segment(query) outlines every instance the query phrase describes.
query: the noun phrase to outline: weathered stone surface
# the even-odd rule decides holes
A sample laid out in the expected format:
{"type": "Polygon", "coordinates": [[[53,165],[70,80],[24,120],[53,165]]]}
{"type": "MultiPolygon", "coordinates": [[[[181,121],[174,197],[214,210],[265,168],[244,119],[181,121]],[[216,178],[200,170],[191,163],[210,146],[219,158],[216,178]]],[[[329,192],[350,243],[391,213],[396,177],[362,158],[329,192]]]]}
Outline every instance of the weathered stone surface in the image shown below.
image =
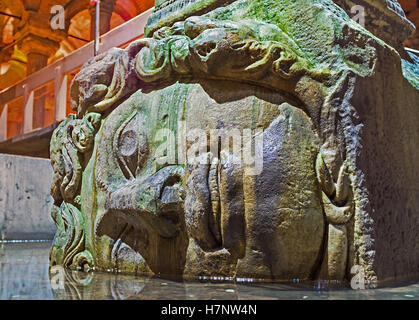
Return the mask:
{"type": "MultiPolygon", "coordinates": [[[[339,280],[350,279],[351,266],[360,265],[368,280],[417,276],[419,265],[418,245],[419,215],[419,150],[414,143],[419,139],[418,62],[401,47],[404,36],[383,41],[350,19],[347,13],[330,0],[278,1],[270,0],[238,0],[213,10],[201,16],[191,16],[195,9],[185,11],[189,18],[178,21],[176,13],[163,23],[174,23],[151,32],[152,37],[138,40],[124,50],[114,49],[89,61],[74,79],[71,91],[75,116],[70,116],[55,132],[50,145],[54,176],[51,190],[55,201],[53,213],[58,229],[51,252],[51,263],[73,268],[92,268],[137,273],[194,276],[205,275],[262,278],[274,280],[323,278],[339,280]]],[[[401,27],[398,16],[385,22],[401,27]]]]}
{"type": "Polygon", "coordinates": [[[0,154],[0,230],[2,239],[11,240],[49,240],[53,238],[56,229],[50,216],[53,200],[50,194],[50,185],[53,174],[49,161],[45,159],[34,158],[0,154]]]}

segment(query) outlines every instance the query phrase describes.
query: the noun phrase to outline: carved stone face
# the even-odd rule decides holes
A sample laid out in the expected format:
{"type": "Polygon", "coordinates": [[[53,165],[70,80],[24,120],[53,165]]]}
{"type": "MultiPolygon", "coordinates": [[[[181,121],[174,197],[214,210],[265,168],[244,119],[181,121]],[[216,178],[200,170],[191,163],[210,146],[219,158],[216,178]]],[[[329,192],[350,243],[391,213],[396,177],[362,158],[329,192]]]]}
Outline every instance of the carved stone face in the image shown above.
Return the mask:
{"type": "Polygon", "coordinates": [[[244,276],[266,277],[273,273],[276,277],[309,276],[317,262],[323,241],[324,223],[314,165],[318,150],[317,140],[308,117],[303,111],[286,103],[278,93],[254,86],[224,81],[205,81],[199,84],[176,83],[163,89],[147,93],[139,90],[110,114],[97,134],[96,143],[101,146],[94,151],[94,166],[86,170],[91,174],[85,179],[92,179],[91,190],[82,190],[84,194],[96,192],[97,203],[92,208],[88,199],[81,209],[92,220],[93,246],[98,260],[97,264],[106,269],[125,267],[131,271],[148,265],[154,273],[171,273],[195,275],[214,272],[214,265],[220,265],[220,274],[231,275],[237,272],[244,276]],[[259,134],[262,168],[255,174],[248,174],[248,156],[243,144],[245,132],[252,132],[254,145],[259,134]],[[197,132],[209,138],[197,164],[190,158],[197,143],[197,132]],[[233,147],[238,135],[238,150],[233,147]],[[173,146],[175,157],[170,160],[173,146]],[[226,137],[228,142],[219,142],[226,137]],[[213,138],[215,132],[220,138],[213,138]]]}
{"type": "MultiPolygon", "coordinates": [[[[64,256],[68,265],[88,260],[99,269],[129,272],[186,275],[214,275],[282,279],[312,279],[321,272],[334,279],[342,279],[347,271],[348,255],[354,257],[354,248],[347,249],[353,226],[346,229],[353,212],[353,197],[339,112],[342,92],[346,83],[334,69],[319,63],[316,51],[329,54],[327,61],[336,60],[335,46],[328,47],[337,37],[334,23],[326,13],[320,19],[317,6],[309,7],[315,13],[309,27],[318,26],[323,38],[316,39],[287,27],[294,37],[284,31],[283,19],[306,25],[307,21],[285,5],[270,1],[277,14],[260,17],[267,2],[241,0],[200,17],[192,17],[156,31],[153,37],[137,40],[124,50],[114,50],[94,58],[84,66],[72,84],[72,96],[78,119],[71,119],[59,129],[63,143],[56,143],[57,163],[64,163],[57,171],[56,206],[62,204],[57,214],[83,223],[76,223],[76,241],[67,236],[64,256]],[[100,116],[100,128],[93,128],[94,150],[78,150],[73,137],[67,138],[68,128],[78,125],[93,112],[100,116]],[[83,182],[76,181],[68,197],[60,188],[72,177],[81,177],[83,182]],[[239,11],[237,6],[253,9],[239,11]],[[67,152],[71,162],[65,161],[67,152]]],[[[355,71],[364,76],[371,74],[375,59],[375,48],[368,46],[352,61],[353,32],[366,42],[367,36],[348,24],[342,27],[339,45],[343,47],[341,67],[353,64],[355,71]]],[[[63,239],[69,234],[63,223],[59,226],[63,239]]]]}
{"type": "MultiPolygon", "coordinates": [[[[51,143],[54,177],[52,192],[55,201],[52,214],[59,229],[51,253],[51,262],[74,268],[87,265],[100,269],[137,273],[246,277],[270,279],[348,279],[353,264],[365,270],[367,279],[375,280],[375,272],[385,278],[416,272],[415,240],[417,236],[414,211],[418,200],[415,175],[418,155],[411,143],[417,135],[417,102],[416,60],[407,59],[401,44],[412,26],[386,7],[396,1],[363,1],[376,18],[386,12],[384,19],[368,19],[365,27],[386,41],[379,40],[357,24],[331,1],[298,1],[258,0],[203,0],[190,2],[179,11],[169,9],[164,16],[159,5],[150,19],[145,32],[152,37],[136,40],[125,49],[115,49],[90,60],[75,78],[70,92],[78,117],[71,116],[57,128],[51,143]],[[413,262],[395,268],[395,260],[413,262]],[[202,3],[210,11],[198,11],[202,3]],[[387,259],[391,250],[394,259],[387,259]],[[400,56],[388,44],[399,50],[400,56]]],[[[348,1],[337,1],[349,12],[353,8],[348,1]]],[[[184,4],[179,1],[169,1],[168,5],[184,4]]]]}

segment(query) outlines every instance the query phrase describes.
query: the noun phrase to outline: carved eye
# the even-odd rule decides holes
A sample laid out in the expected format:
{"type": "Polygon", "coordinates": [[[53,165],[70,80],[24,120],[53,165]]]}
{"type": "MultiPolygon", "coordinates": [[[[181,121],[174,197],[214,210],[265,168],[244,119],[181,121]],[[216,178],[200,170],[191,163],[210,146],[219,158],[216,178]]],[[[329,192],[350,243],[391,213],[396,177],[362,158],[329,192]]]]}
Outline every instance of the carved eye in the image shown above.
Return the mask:
{"type": "Polygon", "coordinates": [[[120,138],[119,145],[119,151],[122,156],[126,157],[130,157],[134,155],[136,153],[137,149],[138,142],[137,138],[137,134],[135,131],[131,130],[123,132],[120,138]]]}
{"type": "Polygon", "coordinates": [[[140,119],[140,115],[134,114],[126,120],[119,129],[116,136],[115,145],[116,155],[121,168],[124,174],[127,179],[135,178],[136,174],[143,166],[147,158],[147,140],[144,132],[145,122],[140,119]]]}

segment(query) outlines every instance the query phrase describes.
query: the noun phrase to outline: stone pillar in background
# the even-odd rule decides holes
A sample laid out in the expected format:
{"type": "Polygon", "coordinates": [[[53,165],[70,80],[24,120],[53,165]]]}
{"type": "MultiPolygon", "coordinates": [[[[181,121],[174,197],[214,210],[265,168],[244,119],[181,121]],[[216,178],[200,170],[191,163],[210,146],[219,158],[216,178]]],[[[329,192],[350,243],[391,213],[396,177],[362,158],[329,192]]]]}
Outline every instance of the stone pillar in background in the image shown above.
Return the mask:
{"type": "Polygon", "coordinates": [[[9,64],[7,71],[1,75],[0,80],[0,91],[13,85],[25,77],[26,73],[26,59],[25,55],[14,46],[8,50],[10,53],[6,55],[1,55],[2,61],[0,57],[0,62],[5,62],[9,64]]]}
{"type": "Polygon", "coordinates": [[[35,52],[29,52],[27,55],[28,63],[27,74],[28,76],[33,73],[41,69],[47,65],[48,57],[48,56],[41,53],[35,52]]]}
{"type": "MultiPolygon", "coordinates": [[[[27,56],[27,76],[47,66],[48,58],[54,54],[59,49],[59,43],[49,39],[36,36],[32,34],[29,34],[22,40],[21,49],[27,56]]],[[[45,97],[46,91],[45,87],[35,90],[35,96],[33,116],[33,128],[40,128],[44,126],[45,110],[45,97]]]]}
{"type": "MultiPolygon", "coordinates": [[[[27,8],[27,15],[24,20],[22,27],[16,34],[16,38],[20,39],[18,43],[19,49],[27,56],[27,68],[26,75],[28,76],[41,69],[46,66],[50,57],[54,55],[59,48],[60,41],[66,37],[66,31],[57,29],[57,30],[52,29],[50,23],[50,11],[40,10],[32,6],[27,8]]],[[[40,97],[34,101],[33,124],[33,128],[39,128],[44,126],[45,88],[40,88],[35,91],[35,97],[40,97]]]]}
{"type": "MultiPolygon", "coordinates": [[[[100,35],[104,34],[110,30],[110,23],[116,0],[101,0],[100,5],[100,24],[99,29],[100,35]]],[[[92,40],[94,39],[95,27],[95,7],[94,5],[89,8],[89,10],[91,18],[91,28],[90,39],[92,40]]]]}

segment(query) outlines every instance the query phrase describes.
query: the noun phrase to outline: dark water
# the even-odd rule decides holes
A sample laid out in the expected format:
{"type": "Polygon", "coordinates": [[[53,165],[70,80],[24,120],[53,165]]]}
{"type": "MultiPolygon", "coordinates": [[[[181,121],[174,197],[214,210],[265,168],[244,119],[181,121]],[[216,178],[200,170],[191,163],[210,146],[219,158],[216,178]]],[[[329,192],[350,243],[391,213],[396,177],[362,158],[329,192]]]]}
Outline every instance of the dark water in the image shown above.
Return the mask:
{"type": "Polygon", "coordinates": [[[375,289],[359,290],[353,290],[348,286],[327,285],[316,283],[256,283],[208,280],[196,281],[178,281],[163,279],[94,272],[87,273],[67,270],[59,268],[53,270],[50,280],[48,266],[49,242],[34,242],[30,243],[0,243],[0,300],[19,299],[182,299],[324,299],[393,299],[419,300],[419,282],[401,283],[382,286],[375,289]]]}

